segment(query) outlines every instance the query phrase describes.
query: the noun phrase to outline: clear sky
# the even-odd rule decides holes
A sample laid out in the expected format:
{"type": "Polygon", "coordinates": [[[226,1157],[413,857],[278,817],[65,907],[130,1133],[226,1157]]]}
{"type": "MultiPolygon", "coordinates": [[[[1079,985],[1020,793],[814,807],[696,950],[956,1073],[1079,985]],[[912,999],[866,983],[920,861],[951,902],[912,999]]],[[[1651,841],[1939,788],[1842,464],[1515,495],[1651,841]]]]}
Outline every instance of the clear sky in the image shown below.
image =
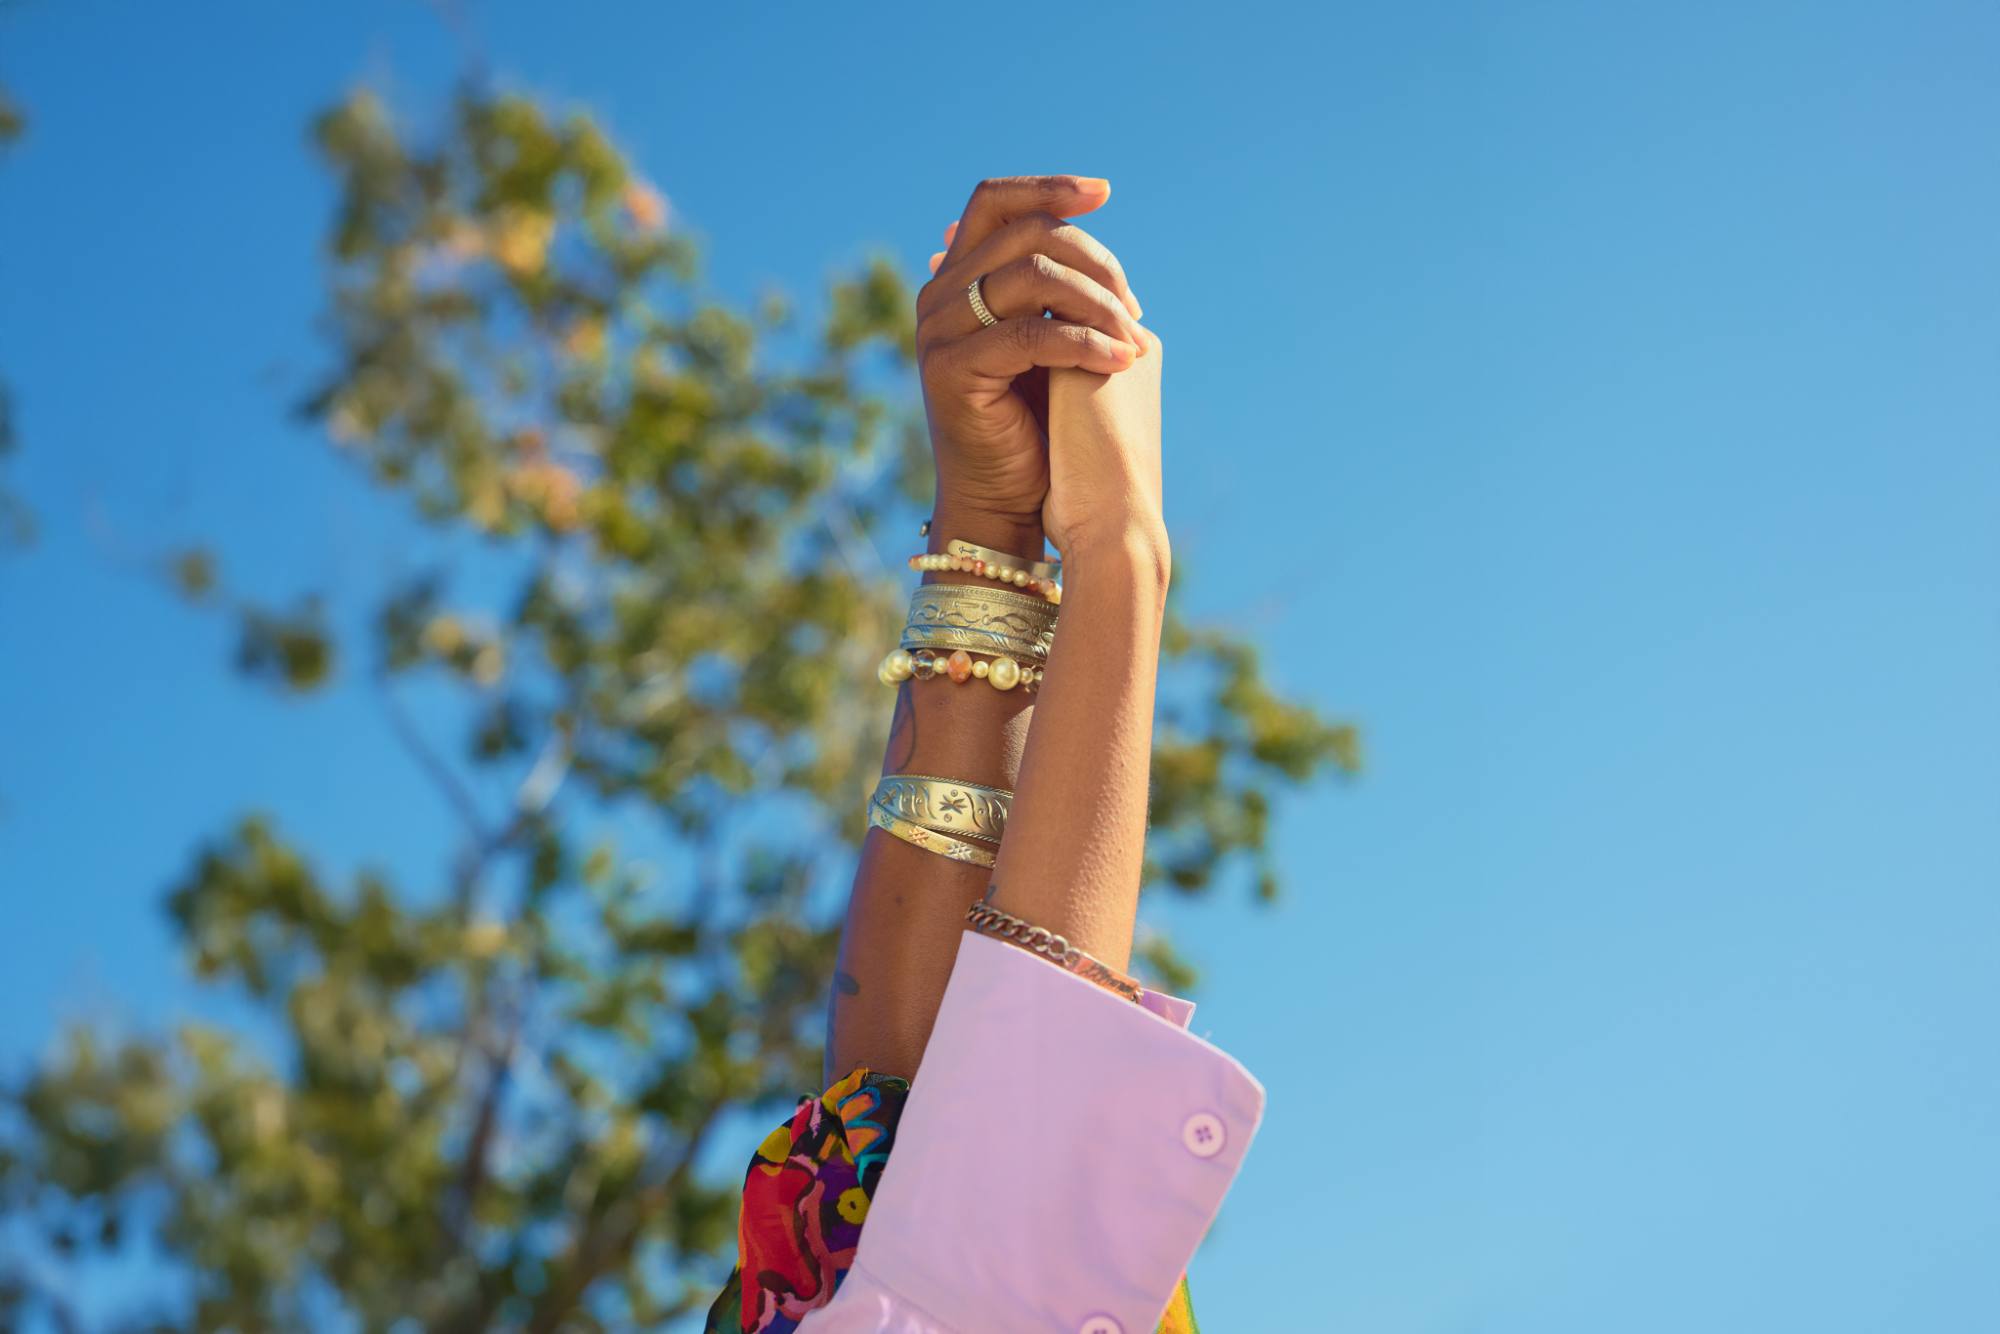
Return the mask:
{"type": "MultiPolygon", "coordinates": [[[[1054,169],[1110,176],[1116,195],[1099,222],[1169,346],[1168,511],[1191,607],[1260,635],[1281,683],[1367,726],[1367,777],[1293,801],[1282,818],[1285,901],[1170,908],[1207,973],[1197,1023],[1267,1083],[1268,1122],[1192,1277],[1206,1326],[1406,1334],[1849,1334],[1990,1329],[2000,1306],[2000,854],[2000,138],[2000,8],[1968,3],[1267,5],[466,5],[491,67],[530,89],[598,108],[709,246],[723,288],[808,293],[834,268],[882,246],[915,273],[978,176],[1054,169]]],[[[16,390],[25,442],[16,477],[44,521],[41,545],[0,568],[0,1058],[17,1068],[65,1015],[150,1022],[192,1005],[156,904],[196,841],[255,803],[329,859],[418,854],[445,818],[365,702],[283,706],[231,683],[224,630],[172,603],[130,568],[134,552],[222,531],[224,563],[267,595],[310,584],[358,593],[393,560],[367,496],[285,412],[314,370],[327,185],[303,143],[306,116],[359,79],[431,105],[462,53],[427,6],[23,0],[0,11],[0,77],[32,114],[30,137],[0,165],[0,371],[16,390]]]]}

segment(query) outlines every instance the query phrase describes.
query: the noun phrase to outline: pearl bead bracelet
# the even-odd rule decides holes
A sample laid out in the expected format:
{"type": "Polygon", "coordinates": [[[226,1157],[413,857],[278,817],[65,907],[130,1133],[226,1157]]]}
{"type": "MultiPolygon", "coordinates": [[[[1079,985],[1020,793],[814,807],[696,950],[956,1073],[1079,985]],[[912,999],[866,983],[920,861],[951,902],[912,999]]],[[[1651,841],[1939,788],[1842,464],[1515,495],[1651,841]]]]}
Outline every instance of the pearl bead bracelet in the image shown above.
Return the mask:
{"type": "Polygon", "coordinates": [[[895,685],[905,680],[921,680],[944,676],[959,684],[975,679],[984,680],[997,690],[1008,691],[1020,686],[1032,690],[1043,678],[1044,668],[1023,664],[1003,655],[993,657],[990,662],[984,657],[977,658],[961,648],[946,655],[920,649],[914,653],[899,647],[886,655],[878,668],[878,679],[884,684],[895,685]]]}
{"type": "Polygon", "coordinates": [[[943,571],[968,573],[1033,591],[1053,605],[1061,604],[1061,586],[1054,578],[1038,575],[1024,568],[996,563],[973,557],[944,553],[919,553],[908,558],[909,569],[920,571],[943,571]]]}

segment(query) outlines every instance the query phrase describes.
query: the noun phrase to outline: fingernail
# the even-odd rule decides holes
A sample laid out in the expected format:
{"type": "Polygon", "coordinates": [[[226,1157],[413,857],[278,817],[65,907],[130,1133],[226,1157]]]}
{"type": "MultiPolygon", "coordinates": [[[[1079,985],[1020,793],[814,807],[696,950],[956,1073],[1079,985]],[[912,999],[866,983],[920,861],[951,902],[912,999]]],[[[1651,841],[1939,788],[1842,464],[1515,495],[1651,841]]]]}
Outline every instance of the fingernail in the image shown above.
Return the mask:
{"type": "Polygon", "coordinates": [[[1105,178],[1078,177],[1076,187],[1079,192],[1090,194],[1109,194],[1111,187],[1110,182],[1105,178]]]}
{"type": "Polygon", "coordinates": [[[1132,314],[1135,319],[1143,319],[1143,308],[1135,295],[1129,295],[1129,300],[1132,314]]]}
{"type": "Polygon", "coordinates": [[[929,258],[929,267],[932,273],[936,273],[940,267],[942,262],[945,257],[945,252],[935,252],[929,258]]]}

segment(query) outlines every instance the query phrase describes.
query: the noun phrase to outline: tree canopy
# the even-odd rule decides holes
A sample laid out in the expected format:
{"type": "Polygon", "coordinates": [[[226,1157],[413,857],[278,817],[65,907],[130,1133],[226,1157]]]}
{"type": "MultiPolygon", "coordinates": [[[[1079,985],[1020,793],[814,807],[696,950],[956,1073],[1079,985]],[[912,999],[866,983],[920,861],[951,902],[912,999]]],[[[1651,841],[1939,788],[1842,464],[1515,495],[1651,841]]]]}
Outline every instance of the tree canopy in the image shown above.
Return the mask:
{"type": "MultiPolygon", "coordinates": [[[[842,902],[891,711],[874,665],[900,629],[908,551],[931,483],[911,387],[912,295],[892,264],[873,261],[832,283],[810,325],[777,300],[747,311],[709,291],[666,201],[586,113],[557,111],[528,96],[469,89],[439,123],[414,131],[366,92],[327,110],[312,134],[338,189],[329,237],[328,372],[299,409],[391,505],[418,516],[436,540],[413,570],[378,590],[357,637],[312,589],[279,606],[238,595],[216,546],[173,551],[160,566],[193,607],[235,620],[245,683],[294,695],[366,690],[449,811],[458,850],[429,877],[330,876],[272,813],[253,812],[203,839],[166,898],[176,938],[196,976],[251,1002],[269,1034],[202,1021],[112,1039],[83,1026],[0,1090],[0,1220],[28,1245],[0,1261],[0,1323],[83,1327],[70,1296],[114,1254],[147,1255],[116,1329],[578,1330],[653,1326],[706,1305],[725,1267],[743,1161],[727,1139],[817,1084],[824,999],[842,902]],[[672,855],[641,857],[605,829],[648,830],[672,855]]],[[[1268,840],[1279,791],[1358,764],[1353,731],[1274,691],[1242,637],[1169,614],[1147,879],[1190,895],[1240,881],[1246,900],[1277,893],[1268,840]]],[[[1148,935],[1140,957],[1174,986],[1192,980],[1165,938],[1148,935]]]]}

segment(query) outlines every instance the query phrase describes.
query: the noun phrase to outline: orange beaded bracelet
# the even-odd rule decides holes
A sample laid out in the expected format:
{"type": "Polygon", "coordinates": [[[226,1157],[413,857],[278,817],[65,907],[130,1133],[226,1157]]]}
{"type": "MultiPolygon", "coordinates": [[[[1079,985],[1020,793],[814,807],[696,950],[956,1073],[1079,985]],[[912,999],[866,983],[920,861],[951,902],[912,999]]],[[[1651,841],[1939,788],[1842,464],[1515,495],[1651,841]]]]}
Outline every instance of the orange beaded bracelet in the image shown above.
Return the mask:
{"type": "Polygon", "coordinates": [[[909,679],[921,680],[944,676],[959,684],[975,679],[984,680],[998,690],[1009,691],[1017,686],[1033,690],[1043,679],[1044,668],[1019,662],[1004,655],[976,656],[962,648],[945,655],[922,648],[914,652],[899,647],[885,656],[878,668],[878,679],[885,684],[894,685],[909,679]]]}
{"type": "Polygon", "coordinates": [[[1038,574],[1027,568],[1002,564],[971,556],[948,553],[921,553],[908,557],[909,568],[919,571],[947,571],[968,573],[1034,592],[1053,605],[1061,604],[1061,586],[1054,577],[1038,574]]]}

